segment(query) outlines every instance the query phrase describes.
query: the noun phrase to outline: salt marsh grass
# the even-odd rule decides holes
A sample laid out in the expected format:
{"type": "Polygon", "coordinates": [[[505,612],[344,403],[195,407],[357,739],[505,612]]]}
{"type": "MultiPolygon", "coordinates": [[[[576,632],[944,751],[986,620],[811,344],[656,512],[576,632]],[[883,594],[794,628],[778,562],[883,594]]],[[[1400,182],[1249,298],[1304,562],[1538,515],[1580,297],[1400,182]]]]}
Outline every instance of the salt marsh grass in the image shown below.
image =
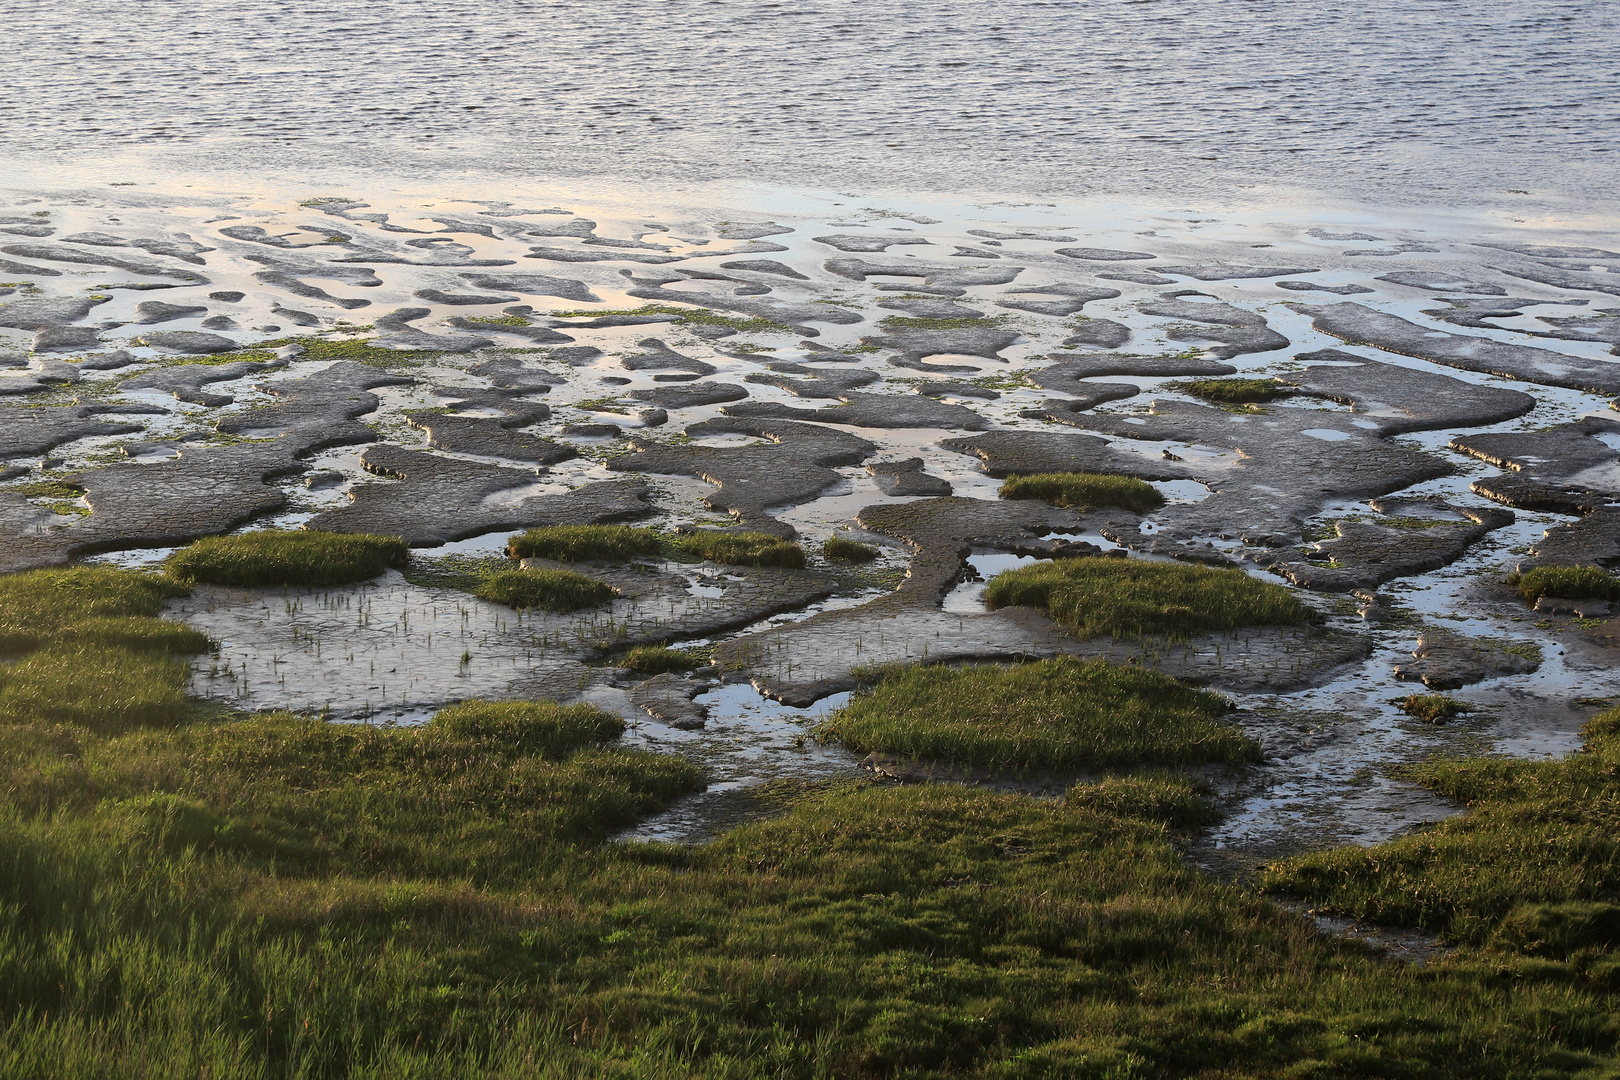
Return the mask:
{"type": "MultiPolygon", "coordinates": [[[[106,653],[113,673],[61,698],[37,697],[59,711],[0,709],[0,1076],[622,1078],[1418,1076],[1502,1079],[1597,1076],[1616,1063],[1614,776],[1618,720],[1594,722],[1587,753],[1567,762],[1436,763],[1419,778],[1475,809],[1429,834],[1298,864],[1275,881],[1313,887],[1331,901],[1410,922],[1426,919],[1487,950],[1418,966],[1395,964],[1317,933],[1313,924],[1200,872],[1180,856],[1180,836],[1213,814],[1195,783],[1166,773],[1115,777],[1046,801],[952,785],[799,784],[771,796],[776,815],[697,846],[605,842],[617,830],[703,786],[696,766],[677,757],[616,746],[623,720],[591,707],[549,703],[466,701],[413,728],[335,724],[283,713],[225,718],[199,709],[132,716],[122,711],[134,671],[167,710],[178,665],[164,649],[120,650],[73,639],[93,619],[152,619],[173,584],[124,570],[0,578],[10,596],[33,599],[9,614],[23,658],[67,679],[106,653]]],[[[1040,731],[1079,695],[1096,714],[1100,743],[1120,758],[1249,759],[1252,743],[1222,735],[1219,699],[1140,672],[1102,672],[1088,680],[1081,664],[986,670],[934,689],[918,683],[917,708],[1000,695],[1040,731]],[[1015,694],[989,680],[991,670],[1054,683],[1015,694]],[[1168,743],[1177,724],[1196,747],[1189,754],[1168,743]]]]}
{"type": "Polygon", "coordinates": [[[1091,557],[1044,562],[997,575],[987,585],[983,597],[989,609],[1018,605],[1038,608],[1078,637],[1160,635],[1182,641],[1195,634],[1268,624],[1308,625],[1321,619],[1283,586],[1260,582],[1241,571],[1139,560],[1091,557]]]}
{"type": "Polygon", "coordinates": [[[164,566],[170,577],[184,585],[203,583],[243,587],[270,586],[331,586],[368,580],[390,569],[404,567],[410,557],[405,542],[397,537],[298,530],[265,530],[202,539],[170,556],[164,566]]]}
{"type": "Polygon", "coordinates": [[[674,649],[659,645],[643,645],[630,649],[616,661],[619,666],[647,676],[673,671],[685,670],[701,666],[706,662],[702,656],[686,650],[674,649]]]}
{"type": "Polygon", "coordinates": [[[594,561],[627,562],[634,558],[658,554],[664,543],[663,535],[654,530],[627,526],[594,525],[590,526],[559,526],[531,529],[512,538],[508,543],[508,554],[515,559],[535,557],[566,562],[594,561]]]}
{"type": "Polygon", "coordinates": [[[604,605],[610,602],[616,594],[612,587],[594,578],[567,570],[507,570],[490,575],[474,592],[478,597],[518,609],[534,608],[560,614],[604,605]]]}
{"type": "Polygon", "coordinates": [[[1224,378],[1188,381],[1175,387],[1193,396],[1221,404],[1265,403],[1295,393],[1295,389],[1270,379],[1240,378],[1224,378]]]}
{"type": "Polygon", "coordinates": [[[870,562],[879,557],[881,551],[876,547],[835,535],[825,541],[822,548],[822,554],[828,558],[857,563],[870,562]]]}
{"type": "Polygon", "coordinates": [[[854,749],[1005,770],[1101,768],[1145,764],[1238,764],[1258,760],[1260,748],[1224,719],[1231,703],[1217,694],[1191,689],[1169,677],[1136,667],[1063,658],[1021,665],[911,666],[881,672],[877,682],[818,728],[821,738],[839,740],[854,749]]]}
{"type": "Polygon", "coordinates": [[[802,569],[805,564],[804,551],[797,543],[761,532],[723,532],[703,530],[680,537],[677,543],[679,548],[687,553],[715,563],[744,566],[776,566],[802,569]]]}
{"type": "Polygon", "coordinates": [[[1593,598],[1620,600],[1620,579],[1597,566],[1555,567],[1535,567],[1515,577],[1512,582],[1525,602],[1533,604],[1543,596],[1575,600],[1593,598]]]}
{"type": "Polygon", "coordinates": [[[1085,509],[1100,507],[1116,507],[1136,513],[1145,513],[1164,505],[1165,497],[1150,484],[1138,479],[1117,475],[1080,472],[1063,472],[1009,477],[1000,487],[1000,497],[1007,499],[1037,499],[1062,507],[1085,509]]]}
{"type": "MultiPolygon", "coordinates": [[[[1303,896],[1323,909],[1380,922],[1434,931],[1463,942],[1488,943],[1507,933],[1513,948],[1523,947],[1531,923],[1572,918],[1570,905],[1585,905],[1583,919],[1607,919],[1613,928],[1620,923],[1620,798],[1620,709],[1594,717],[1584,731],[1584,750],[1559,761],[1529,761],[1492,758],[1432,762],[1406,768],[1403,776],[1469,807],[1466,813],[1374,848],[1348,848],[1302,856],[1273,866],[1262,882],[1270,890],[1303,896]]],[[[1620,958],[1596,957],[1589,951],[1586,960],[1605,965],[1607,985],[1620,985],[1620,958]]],[[[1620,944],[1620,932],[1603,942],[1587,942],[1590,946],[1620,944]]],[[[1546,934],[1574,933],[1547,926],[1546,934]]]]}

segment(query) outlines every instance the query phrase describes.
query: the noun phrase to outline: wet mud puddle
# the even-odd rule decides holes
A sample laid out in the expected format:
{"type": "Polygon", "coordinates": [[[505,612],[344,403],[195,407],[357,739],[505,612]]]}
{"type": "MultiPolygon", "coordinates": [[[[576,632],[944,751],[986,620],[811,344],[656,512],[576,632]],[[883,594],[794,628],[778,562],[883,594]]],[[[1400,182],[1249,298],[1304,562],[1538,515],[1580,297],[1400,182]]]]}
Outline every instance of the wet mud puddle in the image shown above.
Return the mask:
{"type": "Polygon", "coordinates": [[[1604,618],[1532,611],[1504,583],[1516,568],[1620,562],[1620,362],[1620,255],[1603,238],[1556,231],[1137,212],[1103,219],[1082,205],[990,206],[933,201],[857,206],[820,193],[775,194],[753,210],[561,206],[544,199],[328,196],[298,205],[265,197],[6,192],[0,252],[0,569],[18,570],[89,558],[150,565],[196,536],[270,526],[400,534],[414,547],[414,567],[350,589],[198,590],[169,610],[221,644],[193,666],[193,691],[247,709],[295,709],[347,722],[420,723],[445,703],[477,696],[591,700],[626,717],[629,743],[692,755],[714,772],[711,792],[639,827],[633,835],[693,839],[768,797],[771,782],[866,775],[862,760],[809,734],[871,664],[1078,654],[1145,663],[1232,695],[1268,760],[1238,777],[1212,779],[1228,815],[1193,854],[1210,866],[1245,865],[1300,846],[1376,841],[1457,810],[1400,780],[1398,766],[1434,753],[1563,754],[1599,700],[1620,698],[1604,618]],[[1182,643],[1072,640],[1031,611],[984,609],[990,576],[1079,548],[1231,566],[1290,585],[1329,617],[1324,630],[1243,630],[1182,643]],[[534,525],[617,521],[671,527],[736,525],[798,538],[811,555],[804,571],[677,564],[585,568],[619,590],[610,607],[569,616],[511,612],[465,591],[515,532],[534,525]],[[998,499],[1006,475],[1075,470],[1123,473],[1157,485],[1167,504],[1142,516],[998,499]],[[645,642],[712,649],[714,671],[641,678],[613,665],[622,650],[645,642]],[[1412,692],[1445,692],[1473,709],[1441,727],[1414,722],[1392,703],[1412,692]],[[1251,407],[1198,398],[1195,379],[1269,380],[1278,394],[1251,407]],[[859,568],[819,554],[834,534],[879,546],[880,558],[859,568]]]}

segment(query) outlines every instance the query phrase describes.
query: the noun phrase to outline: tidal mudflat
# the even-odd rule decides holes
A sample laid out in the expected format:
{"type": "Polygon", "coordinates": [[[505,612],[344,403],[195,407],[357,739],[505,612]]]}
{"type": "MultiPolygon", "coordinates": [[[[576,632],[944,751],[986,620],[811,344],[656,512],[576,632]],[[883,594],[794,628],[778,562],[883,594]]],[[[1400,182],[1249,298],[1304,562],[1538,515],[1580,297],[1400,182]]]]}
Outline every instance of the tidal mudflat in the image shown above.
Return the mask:
{"type": "MultiPolygon", "coordinates": [[[[1221,924],[1198,963],[1216,972],[1246,950],[1310,959],[1252,1006],[1265,1015],[1330,968],[1346,1000],[1311,1004],[1337,1032],[1354,983],[1410,1019],[1420,990],[1233,885],[1282,858],[1266,886],[1474,945],[1493,941],[1501,896],[1401,909],[1383,865],[1315,851],[1395,841],[1461,813],[1477,781],[1424,762],[1482,754],[1547,774],[1545,802],[1568,798],[1558,759],[1587,743],[1601,756],[1619,687],[1610,565],[1620,562],[1620,335],[1620,252],[1562,235],[1146,213],[1120,219],[1057,206],[926,208],[817,197],[770,216],[514,200],[313,194],[299,202],[120,189],[8,195],[0,223],[0,570],[46,590],[16,608],[20,648],[63,658],[185,633],[106,746],[42,732],[14,754],[21,777],[49,750],[96,777],[113,831],[173,849],[321,864],[355,882],[320,901],[418,922],[428,952],[498,884],[508,924],[560,987],[590,941],[636,947],[561,1013],[534,1013],[517,972],[435,973],[446,1009],[500,1010],[485,983],[522,985],[510,1018],[531,1045],[584,1047],[574,1065],[619,1059],[614,1026],[665,1025],[659,1069],[723,1068],[662,1005],[610,998],[675,961],[675,879],[692,905],[723,908],[738,866],[770,867],[781,887],[749,941],[817,934],[790,893],[860,876],[858,924],[924,877],[989,896],[1049,896],[1057,863],[1093,878],[1058,916],[982,912],[918,954],[1002,933],[1040,967],[1093,917],[1141,919],[1145,958],[1201,918],[1221,924]],[[157,571],[194,541],[266,530],[399,538],[407,551],[341,581],[248,586],[219,577],[30,625],[85,565],[157,571]],[[139,718],[189,698],[240,724],[181,753],[139,718]],[[942,846],[886,868],[884,832],[903,819],[942,846]],[[549,528],[649,529],[601,550],[546,540],[549,528]],[[947,715],[946,704],[1007,703],[995,738],[947,715]],[[544,933],[525,921],[552,900],[530,871],[578,889],[544,933]],[[524,815],[503,847],[503,806],[572,806],[524,815]],[[397,897],[367,873],[433,879],[397,897]],[[1102,834],[1136,860],[1101,873],[1102,834]],[[272,788],[337,793],[316,809],[272,788]],[[1042,727],[1052,708],[1083,719],[1064,733],[1042,727]],[[147,783],[167,768],[196,769],[181,786],[147,783]],[[417,848],[382,833],[438,828],[417,848]],[[1162,892],[1187,910],[1146,912],[1162,892]],[[436,812],[399,793],[431,789],[436,812]],[[332,849],[332,822],[360,815],[332,849]]],[[[1011,1020],[973,1003],[1044,995],[1045,977],[966,988],[1018,959],[950,954],[977,972],[839,1028],[806,1004],[779,1030],[749,1017],[713,1035],[738,1062],[814,1060],[875,1075],[1021,1061],[1011,1075],[1146,1074],[1191,1052],[1173,1040],[1146,1049],[1143,1030],[1205,1006],[1107,967],[1145,1011],[1094,1045],[1033,1035],[1101,1022],[1022,1005],[1011,1020]]],[[[1277,1065],[1343,1050],[1309,1025],[1284,1035],[1236,1034],[1199,1060],[1235,1068],[1269,1037],[1289,1042],[1277,1065]]],[[[1450,968],[1456,998],[1444,1025],[1532,1023],[1450,968]]],[[[801,1003],[854,972],[875,937],[794,976],[801,1003]]],[[[429,1042],[520,1070],[493,1042],[425,1020],[429,1042]]],[[[1459,1044],[1410,1028],[1385,1047],[1404,1061],[1440,1062],[1459,1044]]],[[[383,1044],[343,1043],[367,1062],[415,1060],[407,1030],[386,1027],[383,1044]]],[[[39,874],[41,894],[94,887],[101,847],[83,865],[39,874]]],[[[1608,985],[1576,963],[1574,984],[1539,983],[1537,1008],[1608,985]]],[[[276,1056],[299,1059],[290,1002],[265,1016],[276,1056]]],[[[41,699],[30,667],[0,683],[0,711],[41,699]]],[[[74,803],[59,775],[21,785],[34,808],[74,803]]],[[[1558,1051],[1595,1069],[1602,1037],[1588,1032],[1558,1051]]],[[[344,991],[370,1001],[391,977],[372,971],[344,991]]],[[[305,906],[286,883],[256,918],[305,906]]],[[[1598,873],[1570,895],[1595,904],[1614,886],[1598,873]]],[[[894,924],[914,936],[934,917],[917,907],[894,924]]],[[[213,1060],[249,1052],[227,1038],[213,1060]]]]}

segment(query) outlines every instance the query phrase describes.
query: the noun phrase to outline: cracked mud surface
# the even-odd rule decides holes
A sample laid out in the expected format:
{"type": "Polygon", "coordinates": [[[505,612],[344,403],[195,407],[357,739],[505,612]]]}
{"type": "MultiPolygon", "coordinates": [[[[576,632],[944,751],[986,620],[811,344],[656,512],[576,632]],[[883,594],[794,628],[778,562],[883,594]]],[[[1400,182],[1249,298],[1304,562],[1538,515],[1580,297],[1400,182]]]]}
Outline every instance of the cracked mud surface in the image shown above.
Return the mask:
{"type": "Polygon", "coordinates": [[[7,242],[0,323],[0,570],[18,570],[89,557],[143,564],[198,536],[269,525],[400,534],[418,549],[415,569],[346,590],[199,590],[170,609],[221,642],[194,666],[194,690],[239,705],[417,722],[442,703],[478,695],[594,700],[634,721],[632,741],[702,757],[722,788],[773,776],[847,776],[860,762],[801,736],[874,663],[1083,655],[1146,664],[1234,695],[1268,762],[1217,784],[1229,813],[1197,858],[1242,863],[1301,844],[1376,840],[1456,809],[1391,777],[1389,767],[1432,752],[1562,753],[1586,715],[1570,701],[1620,695],[1603,611],[1528,610],[1500,581],[1517,566],[1620,564],[1620,380],[1606,247],[1403,230],[1158,220],[1098,229],[1048,209],[997,208],[955,218],[846,209],[733,224],[720,212],[655,220],[601,207],[523,212],[497,200],[414,205],[336,197],[300,207],[241,199],[157,206],[100,195],[28,203],[25,241],[7,242]],[[983,578],[1042,558],[1106,550],[1230,566],[1294,586],[1328,617],[1324,627],[1237,630],[1188,642],[1073,640],[1031,609],[983,610],[983,578]],[[495,566],[508,534],[534,524],[616,522],[758,529],[805,543],[809,571],[666,563],[585,569],[619,590],[610,606],[567,616],[512,612],[446,584],[464,563],[495,566]],[[1157,484],[1168,503],[1151,514],[1073,511],[995,497],[1005,475],[1075,470],[1125,474],[1157,484]],[[713,647],[713,668],[641,679],[613,665],[621,649],[658,642],[713,647]],[[1261,406],[1218,406],[1190,395],[1185,380],[1235,377],[1274,381],[1288,396],[1261,406]],[[1478,710],[1442,728],[1416,724],[1389,703],[1422,687],[1447,687],[1478,710]],[[816,554],[834,533],[879,546],[880,559],[857,569],[816,554]]]}

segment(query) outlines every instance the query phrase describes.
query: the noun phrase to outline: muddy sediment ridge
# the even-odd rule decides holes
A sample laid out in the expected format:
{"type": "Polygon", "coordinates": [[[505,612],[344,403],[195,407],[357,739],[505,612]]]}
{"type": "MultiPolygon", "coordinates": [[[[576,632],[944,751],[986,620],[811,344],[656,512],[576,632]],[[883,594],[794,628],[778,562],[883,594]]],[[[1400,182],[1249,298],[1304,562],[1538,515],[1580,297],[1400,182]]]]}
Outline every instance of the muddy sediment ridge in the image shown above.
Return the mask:
{"type": "MultiPolygon", "coordinates": [[[[1607,605],[1524,606],[1505,582],[1516,569],[1620,563],[1620,251],[1527,232],[1470,235],[1154,215],[1108,222],[1050,207],[991,206],[944,221],[910,208],[808,205],[797,215],[660,215],[501,200],[160,198],[119,192],[9,195],[0,207],[0,571],[90,560],[146,566],[200,536],[278,526],[403,535],[414,551],[412,568],[346,589],[196,589],[169,610],[220,643],[193,665],[193,692],[247,710],[293,709],[354,723],[418,723],[453,700],[526,696],[592,702],[626,716],[631,742],[703,760],[716,783],[633,835],[698,840],[742,812],[738,794],[767,781],[914,774],[906,763],[866,760],[815,740],[812,727],[876,665],[1073,655],[1142,664],[1230,694],[1267,757],[1260,767],[1207,776],[1227,814],[1191,854],[1210,868],[1240,866],[1306,847],[1379,841],[1459,809],[1399,779],[1396,766],[1435,754],[1558,755],[1576,746],[1583,721],[1620,694],[1607,605]],[[1233,567],[1291,586],[1326,617],[1322,627],[1255,628],[1185,640],[1076,640],[1030,609],[985,610],[980,594],[994,572],[1083,550],[1233,567]],[[612,607],[570,615],[516,612],[473,597],[465,583],[502,560],[507,537],[533,525],[612,523],[758,530],[801,541],[812,556],[805,570],[658,561],[586,569],[618,589],[612,607]],[[1078,470],[1125,474],[1153,483],[1168,499],[1159,511],[1077,511],[996,497],[1006,475],[1078,470]],[[624,648],[655,643],[713,648],[710,668],[643,679],[613,664],[624,648]],[[1282,395],[1261,406],[1221,406],[1189,394],[1188,381],[1229,375],[1274,381],[1282,395]],[[1444,690],[1474,710],[1442,726],[1419,722],[1393,706],[1402,695],[1444,690]],[[819,556],[834,534],[879,546],[879,560],[856,567],[819,556]]],[[[1053,793],[1070,777],[952,777],[1053,793]]]]}

